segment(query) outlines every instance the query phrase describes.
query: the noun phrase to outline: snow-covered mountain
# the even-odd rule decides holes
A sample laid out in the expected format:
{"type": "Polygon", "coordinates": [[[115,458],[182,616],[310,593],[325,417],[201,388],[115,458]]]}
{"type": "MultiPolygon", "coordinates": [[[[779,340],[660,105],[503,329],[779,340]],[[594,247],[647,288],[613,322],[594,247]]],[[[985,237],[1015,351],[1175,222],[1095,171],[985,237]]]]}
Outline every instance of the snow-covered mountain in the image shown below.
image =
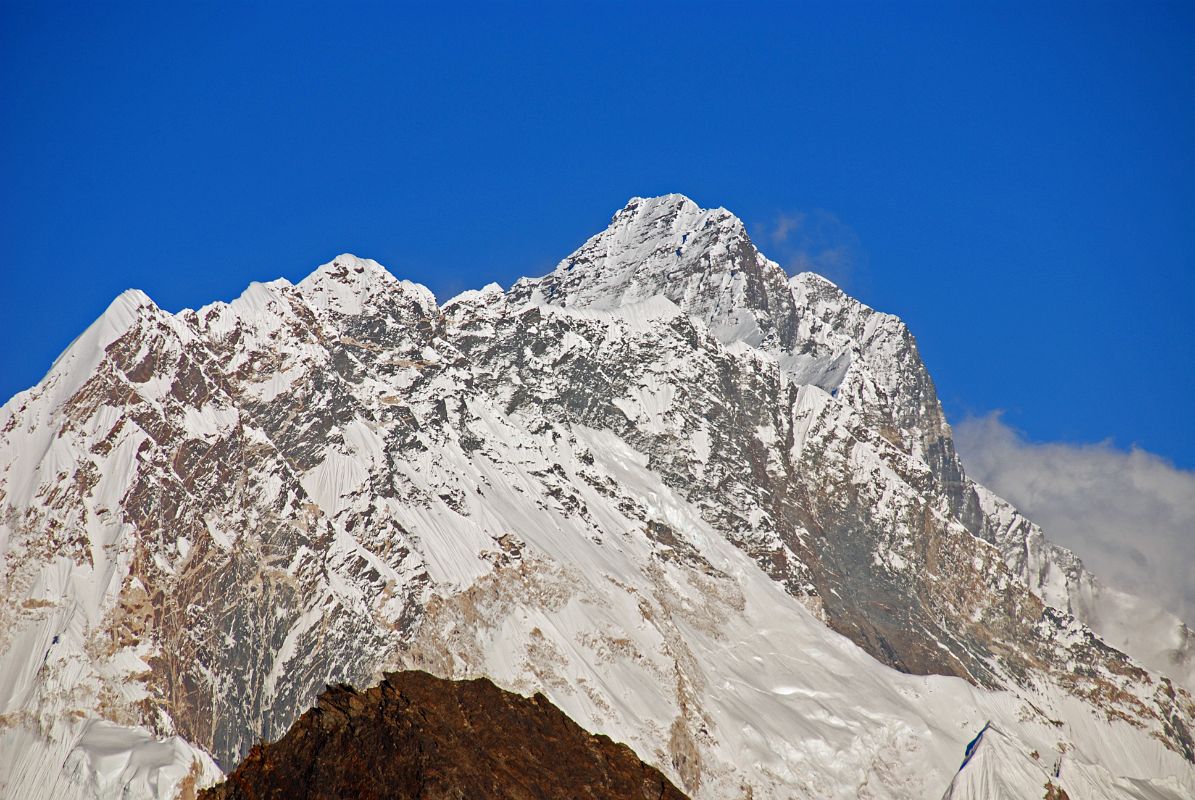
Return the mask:
{"type": "Polygon", "coordinates": [[[328,683],[371,684],[384,670],[418,667],[446,677],[489,676],[506,689],[543,692],[581,726],[627,743],[694,797],[1044,797],[1046,781],[1077,799],[1195,797],[1192,633],[1177,619],[1100,584],[1010,505],[966,479],[928,373],[906,327],[811,273],[788,277],[754,247],[737,217],[671,196],[634,200],[548,276],[467,292],[440,305],[426,288],[396,279],[375,262],[342,255],[298,283],[254,284],[237,300],[169,315],[138,291],[125,293],[62,355],[39,385],[13,398],[0,413],[0,771],[4,797],[181,797],[233,767],[255,741],[278,738],[328,683]]]}

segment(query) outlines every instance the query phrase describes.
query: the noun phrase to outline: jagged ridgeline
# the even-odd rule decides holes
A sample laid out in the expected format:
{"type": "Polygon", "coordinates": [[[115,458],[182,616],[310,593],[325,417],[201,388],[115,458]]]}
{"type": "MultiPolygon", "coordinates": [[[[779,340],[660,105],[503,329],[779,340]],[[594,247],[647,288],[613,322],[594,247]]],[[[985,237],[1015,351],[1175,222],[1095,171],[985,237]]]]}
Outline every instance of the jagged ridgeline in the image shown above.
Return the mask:
{"type": "MultiPolygon", "coordinates": [[[[736,216],[671,195],[633,201],[546,277],[467,292],[440,305],[427,289],[395,278],[375,262],[342,255],[301,281],[254,284],[237,300],[170,315],[139,292],[126,293],[66,351],[39,385],[11,399],[0,416],[0,530],[4,588],[0,620],[0,781],[10,797],[169,797],[215,781],[260,742],[278,740],[328,684],[374,685],[385,671],[418,668],[449,679],[488,676],[507,691],[545,695],[584,729],[624,742],[694,798],[983,797],[984,770],[1039,777],[1076,798],[1178,798],[1194,794],[1191,632],[1176,618],[1102,585],[1007,503],[965,478],[932,383],[908,329],[810,273],[789,277],[755,248],[736,216]],[[959,771],[967,744],[991,721],[982,756],[959,771]]],[[[1009,789],[1038,797],[1042,785],[1009,789]]]]}

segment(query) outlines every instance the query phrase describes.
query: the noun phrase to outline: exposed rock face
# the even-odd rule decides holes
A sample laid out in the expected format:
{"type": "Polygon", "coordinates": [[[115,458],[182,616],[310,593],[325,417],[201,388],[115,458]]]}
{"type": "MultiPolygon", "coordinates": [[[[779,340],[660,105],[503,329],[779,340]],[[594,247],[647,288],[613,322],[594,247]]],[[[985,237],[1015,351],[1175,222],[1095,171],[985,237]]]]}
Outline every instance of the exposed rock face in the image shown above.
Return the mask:
{"type": "Polygon", "coordinates": [[[586,728],[615,735],[695,796],[923,798],[942,791],[957,767],[956,751],[986,720],[1042,752],[1065,745],[1123,775],[1191,781],[1193,700],[1183,684],[1190,633],[1175,619],[1158,643],[1120,636],[1128,607],[1098,593],[1082,566],[1009,506],[965,478],[928,373],[905,326],[808,273],[789,278],[756,250],[733,215],[675,196],[630,202],[610,224],[547,277],[466,293],[440,306],[425,288],[396,279],[374,262],[343,255],[299,283],[255,284],[235,301],[169,315],[140,293],[127,293],[64,354],[41,384],[9,401],[0,417],[0,782],[25,797],[163,794],[186,779],[201,783],[241,760],[255,742],[279,738],[327,684],[370,685],[387,669],[418,667],[446,677],[490,676],[507,689],[543,693],[586,728]],[[136,743],[156,737],[173,745],[133,758],[136,743]],[[1143,665],[1134,656],[1167,651],[1176,657],[1143,665]]]}
{"type": "Polygon", "coordinates": [[[387,674],[380,684],[362,692],[346,686],[330,689],[276,743],[256,746],[225,782],[199,795],[206,800],[301,800],[305,798],[356,800],[448,800],[452,798],[492,798],[496,800],[550,800],[556,798],[682,800],[685,796],[656,769],[642,762],[628,746],[585,732],[540,694],[528,699],[499,689],[486,679],[459,681],[438,679],[422,671],[387,674]]]}

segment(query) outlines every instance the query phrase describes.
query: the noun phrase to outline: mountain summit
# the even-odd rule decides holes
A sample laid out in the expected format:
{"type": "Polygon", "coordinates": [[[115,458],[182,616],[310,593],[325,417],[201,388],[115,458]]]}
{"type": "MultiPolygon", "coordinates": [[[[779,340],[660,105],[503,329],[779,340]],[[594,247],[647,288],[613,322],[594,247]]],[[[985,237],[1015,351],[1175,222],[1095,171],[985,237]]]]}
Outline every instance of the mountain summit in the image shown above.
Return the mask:
{"type": "Polygon", "coordinates": [[[683,195],[673,194],[655,198],[634,198],[614,216],[608,228],[592,238],[543,278],[520,280],[511,291],[515,300],[536,296],[553,305],[612,310],[663,295],[683,310],[704,320],[713,334],[723,342],[741,341],[753,346],[770,345],[791,350],[796,341],[796,311],[784,271],[754,248],[741,221],[725,209],[703,210],[683,195]]]}
{"type": "Polygon", "coordinates": [[[548,276],[462,294],[441,307],[426,288],[395,278],[375,262],[341,255],[299,283],[252,284],[238,300],[168,315],[142,295],[128,295],[68,349],[39,383],[0,410],[0,783],[6,796],[37,798],[165,797],[216,781],[260,742],[279,739],[329,684],[374,685],[385,672],[419,668],[443,678],[489,677],[506,691],[543,694],[585,729],[623,741],[692,797],[926,798],[979,786],[1009,758],[1011,773],[1037,778],[1024,759],[1048,761],[1056,788],[1078,798],[1178,798],[1195,794],[1190,632],[1179,620],[1105,588],[1010,505],[966,478],[930,378],[907,327],[808,272],[790,279],[754,247],[739,219],[674,195],[633,201],[548,276]],[[962,770],[966,745],[983,729],[999,731],[962,770]]]}

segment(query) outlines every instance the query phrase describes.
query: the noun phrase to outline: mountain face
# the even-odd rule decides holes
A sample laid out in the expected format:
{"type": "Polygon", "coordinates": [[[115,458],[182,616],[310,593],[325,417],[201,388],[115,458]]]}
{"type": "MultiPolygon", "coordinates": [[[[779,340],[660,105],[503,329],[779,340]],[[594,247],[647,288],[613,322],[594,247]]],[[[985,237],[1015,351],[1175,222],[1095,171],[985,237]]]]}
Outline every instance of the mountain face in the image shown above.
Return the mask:
{"type": "Polygon", "coordinates": [[[257,742],[278,739],[328,684],[372,685],[388,670],[419,668],[448,679],[487,676],[509,691],[544,694],[582,727],[624,741],[693,797],[937,797],[981,766],[1031,753],[1062,766],[1052,783],[1072,797],[1179,797],[1195,795],[1191,633],[1178,619],[1103,586],[1007,503],[965,478],[930,377],[905,326],[808,272],[791,278],[758,252],[735,216],[674,195],[633,201],[548,276],[467,292],[440,305],[424,287],[396,279],[375,262],[342,255],[298,283],[255,284],[234,301],[169,315],[138,291],[125,293],[60,358],[40,385],[11,399],[0,414],[0,783],[9,797],[184,796],[233,767],[257,742]],[[968,741],[993,728],[1010,744],[960,768],[968,741]]]}
{"type": "Polygon", "coordinates": [[[461,798],[493,798],[497,800],[551,800],[555,798],[651,800],[685,800],[684,796],[657,770],[643,763],[628,747],[585,732],[540,694],[529,699],[500,690],[488,680],[448,681],[420,672],[389,673],[379,685],[360,693],[347,685],[326,691],[277,743],[255,748],[225,782],[200,794],[202,800],[300,800],[307,798],[358,800],[454,800],[461,798]]]}

